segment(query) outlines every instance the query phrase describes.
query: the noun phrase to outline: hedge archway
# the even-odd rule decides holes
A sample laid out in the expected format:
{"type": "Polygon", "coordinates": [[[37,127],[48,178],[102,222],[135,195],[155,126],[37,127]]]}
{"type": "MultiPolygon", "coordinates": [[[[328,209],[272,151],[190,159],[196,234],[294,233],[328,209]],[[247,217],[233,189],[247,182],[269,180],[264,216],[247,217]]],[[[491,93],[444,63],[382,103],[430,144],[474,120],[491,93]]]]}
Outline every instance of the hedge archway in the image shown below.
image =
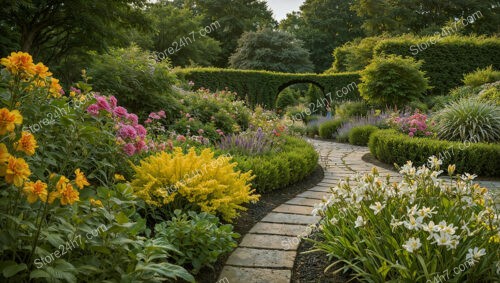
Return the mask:
{"type": "Polygon", "coordinates": [[[258,104],[268,108],[273,108],[278,95],[285,87],[298,83],[311,83],[320,87],[324,94],[330,93],[330,96],[333,101],[356,100],[360,99],[359,93],[357,88],[360,78],[358,73],[317,74],[311,73],[298,74],[294,73],[282,73],[266,71],[226,69],[214,68],[190,68],[174,70],[178,77],[184,80],[193,82],[195,88],[199,88],[203,87],[213,91],[227,89],[237,93],[240,99],[245,100],[249,105],[253,106],[258,104]]]}

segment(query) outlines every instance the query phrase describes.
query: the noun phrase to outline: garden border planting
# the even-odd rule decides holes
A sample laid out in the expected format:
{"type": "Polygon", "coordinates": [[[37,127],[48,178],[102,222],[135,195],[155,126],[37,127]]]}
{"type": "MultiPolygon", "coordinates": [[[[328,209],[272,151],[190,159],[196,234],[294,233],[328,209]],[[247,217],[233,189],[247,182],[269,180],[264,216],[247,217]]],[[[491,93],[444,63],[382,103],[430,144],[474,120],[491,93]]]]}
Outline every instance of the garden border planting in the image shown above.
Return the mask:
{"type": "Polygon", "coordinates": [[[477,143],[465,142],[454,142],[429,138],[410,137],[394,130],[381,130],[371,134],[369,144],[370,152],[378,159],[383,162],[391,164],[395,163],[399,165],[405,164],[407,160],[411,160],[414,164],[418,166],[426,163],[429,156],[433,155],[442,160],[444,168],[449,165],[455,164],[457,172],[463,173],[466,172],[488,177],[499,177],[500,175],[500,144],[477,143]]]}

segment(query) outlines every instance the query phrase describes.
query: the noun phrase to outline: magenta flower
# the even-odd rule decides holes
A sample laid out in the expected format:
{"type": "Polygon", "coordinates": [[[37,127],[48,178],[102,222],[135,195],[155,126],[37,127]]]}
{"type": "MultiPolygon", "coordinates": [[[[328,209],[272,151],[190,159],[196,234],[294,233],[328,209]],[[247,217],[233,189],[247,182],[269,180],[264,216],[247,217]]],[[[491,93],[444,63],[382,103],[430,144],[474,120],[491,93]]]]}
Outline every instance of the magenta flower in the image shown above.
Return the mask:
{"type": "Polygon", "coordinates": [[[148,149],[147,145],[146,144],[143,140],[139,140],[135,145],[137,152],[144,151],[148,149]]]}
{"type": "Polygon", "coordinates": [[[135,148],[134,144],[128,143],[123,146],[123,151],[129,156],[130,156],[134,155],[136,151],[136,146],[135,148]]]}
{"type": "Polygon", "coordinates": [[[407,134],[411,137],[414,137],[414,132],[409,132],[409,134],[407,134]]]}
{"type": "Polygon", "coordinates": [[[133,126],[129,125],[121,125],[120,129],[118,131],[119,138],[120,137],[124,139],[130,138],[131,139],[135,139],[137,136],[137,132],[135,128],[133,126]]]}
{"type": "Polygon", "coordinates": [[[153,122],[153,120],[149,118],[145,120],[145,124],[149,124],[153,122]]]}
{"type": "Polygon", "coordinates": [[[92,104],[88,106],[87,111],[90,115],[94,116],[98,116],[99,114],[99,110],[100,110],[98,105],[96,104],[92,104]]]}
{"type": "Polygon", "coordinates": [[[192,116],[188,113],[186,113],[185,116],[186,118],[190,118],[192,116]]]}
{"type": "Polygon", "coordinates": [[[152,111],[149,115],[149,118],[157,120],[161,119],[161,118],[157,113],[153,112],[152,111]]]}
{"type": "Polygon", "coordinates": [[[136,114],[130,113],[132,114],[128,114],[126,118],[132,122],[133,124],[134,125],[138,124],[138,116],[136,114]]]}
{"type": "Polygon", "coordinates": [[[199,135],[202,135],[204,132],[204,130],[202,129],[200,129],[197,131],[199,135]]]}
{"type": "Polygon", "coordinates": [[[143,126],[139,124],[135,125],[134,127],[136,131],[138,136],[142,138],[143,138],[147,135],[147,131],[144,126],[143,126]]]}
{"type": "Polygon", "coordinates": [[[115,96],[111,96],[110,95],[109,100],[111,104],[111,106],[113,109],[117,107],[117,100],[115,96]]]}
{"type": "Polygon", "coordinates": [[[181,142],[185,142],[186,141],[186,137],[182,135],[178,135],[176,138],[177,141],[181,142]]]}
{"type": "Polygon", "coordinates": [[[100,109],[105,110],[109,112],[111,112],[111,108],[108,102],[104,96],[96,96],[97,104],[98,105],[100,109]]]}
{"type": "Polygon", "coordinates": [[[119,106],[115,108],[114,107],[113,113],[115,116],[120,117],[126,117],[128,114],[127,109],[123,107],[119,106]]]}
{"type": "Polygon", "coordinates": [[[163,118],[166,118],[166,114],[164,110],[160,110],[158,113],[159,116],[163,118]]]}

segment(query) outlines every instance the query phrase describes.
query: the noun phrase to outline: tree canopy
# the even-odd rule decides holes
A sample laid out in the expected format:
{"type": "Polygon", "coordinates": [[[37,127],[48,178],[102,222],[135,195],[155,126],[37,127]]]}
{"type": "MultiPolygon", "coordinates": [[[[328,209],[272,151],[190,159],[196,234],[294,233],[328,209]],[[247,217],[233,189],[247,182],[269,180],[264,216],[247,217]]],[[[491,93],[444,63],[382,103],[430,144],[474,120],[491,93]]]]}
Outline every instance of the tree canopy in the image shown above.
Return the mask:
{"type": "Polygon", "coordinates": [[[230,58],[230,67],[240,69],[248,69],[263,70],[294,73],[307,72],[313,71],[313,66],[309,58],[309,52],[302,47],[302,42],[287,32],[281,31],[276,31],[268,28],[253,32],[245,32],[239,41],[239,45],[236,51],[230,58]]]}

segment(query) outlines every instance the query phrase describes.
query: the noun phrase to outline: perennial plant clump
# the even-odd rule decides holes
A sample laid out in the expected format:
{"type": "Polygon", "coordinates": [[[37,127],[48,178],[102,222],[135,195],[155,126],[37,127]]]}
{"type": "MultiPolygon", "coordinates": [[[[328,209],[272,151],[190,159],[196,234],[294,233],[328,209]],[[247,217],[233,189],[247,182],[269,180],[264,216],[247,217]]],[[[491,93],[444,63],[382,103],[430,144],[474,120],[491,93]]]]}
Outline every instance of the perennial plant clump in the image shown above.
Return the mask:
{"type": "Polygon", "coordinates": [[[399,115],[396,113],[389,118],[388,123],[390,126],[412,137],[416,136],[419,137],[426,136],[430,136],[434,134],[430,129],[430,123],[426,114],[421,113],[417,110],[413,115],[409,116],[404,115],[399,115]]]}
{"type": "Polygon", "coordinates": [[[487,189],[473,182],[475,175],[454,175],[455,165],[448,166],[449,179],[438,178],[442,161],[433,156],[428,161],[430,168],[423,166],[415,168],[410,161],[400,169],[403,179],[399,184],[379,175],[378,171],[374,168],[371,174],[357,175],[352,179],[347,179],[331,189],[332,193],[324,202],[316,206],[313,213],[324,216],[321,226],[321,239],[314,243],[318,250],[326,251],[333,262],[328,269],[340,263],[344,263],[337,272],[350,270],[356,278],[369,282],[403,281],[414,282],[429,282],[450,268],[468,262],[470,267],[454,277],[450,282],[488,282],[497,276],[495,265],[499,263],[500,253],[500,223],[493,199],[487,189]]]}
{"type": "Polygon", "coordinates": [[[253,179],[252,172],[242,173],[234,170],[236,163],[230,163],[230,157],[224,156],[214,157],[214,153],[209,149],[205,149],[198,155],[193,147],[185,155],[181,148],[175,148],[172,154],[161,152],[143,159],[138,166],[133,166],[135,176],[131,183],[137,196],[145,200],[147,204],[158,207],[164,207],[170,211],[177,209],[201,211],[221,215],[224,219],[229,221],[239,215],[237,210],[246,210],[241,204],[257,201],[260,195],[254,195],[249,183],[253,179]]]}

